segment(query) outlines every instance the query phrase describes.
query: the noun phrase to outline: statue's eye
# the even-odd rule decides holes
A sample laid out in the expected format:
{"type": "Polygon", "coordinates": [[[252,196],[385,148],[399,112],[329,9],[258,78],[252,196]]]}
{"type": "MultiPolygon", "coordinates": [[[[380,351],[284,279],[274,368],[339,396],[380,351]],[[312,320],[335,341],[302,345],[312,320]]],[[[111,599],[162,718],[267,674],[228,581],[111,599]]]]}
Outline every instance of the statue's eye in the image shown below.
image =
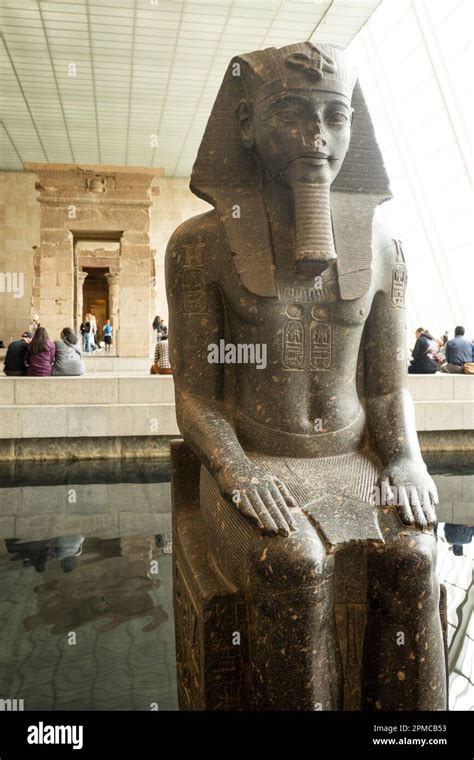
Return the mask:
{"type": "Polygon", "coordinates": [[[299,112],[296,108],[287,107],[277,111],[275,115],[281,120],[285,122],[292,122],[296,121],[299,117],[299,112]]]}
{"type": "Polygon", "coordinates": [[[340,111],[333,111],[327,118],[327,123],[332,127],[341,127],[345,125],[348,121],[348,116],[344,112],[340,111]]]}

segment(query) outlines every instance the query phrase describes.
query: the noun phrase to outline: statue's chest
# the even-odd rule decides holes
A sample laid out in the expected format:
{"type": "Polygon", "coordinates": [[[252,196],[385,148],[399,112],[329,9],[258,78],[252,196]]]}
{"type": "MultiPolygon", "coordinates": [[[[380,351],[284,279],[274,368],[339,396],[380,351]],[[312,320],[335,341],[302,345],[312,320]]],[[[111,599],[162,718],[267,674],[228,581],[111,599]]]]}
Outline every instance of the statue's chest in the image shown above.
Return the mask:
{"type": "Polygon", "coordinates": [[[274,357],[280,357],[282,368],[289,370],[328,370],[333,367],[336,355],[357,353],[363,326],[370,310],[371,302],[370,294],[353,301],[345,301],[340,298],[336,280],[319,289],[305,289],[297,286],[279,289],[278,298],[268,299],[242,294],[226,309],[230,331],[228,339],[235,343],[252,344],[266,344],[270,360],[274,357]]]}
{"type": "Polygon", "coordinates": [[[316,322],[324,322],[333,327],[356,327],[364,324],[370,311],[373,295],[369,292],[359,299],[349,301],[341,299],[336,279],[323,283],[318,288],[279,284],[277,298],[264,298],[252,295],[242,287],[224,294],[226,301],[226,310],[231,322],[242,329],[246,326],[254,331],[258,327],[266,333],[278,333],[287,326],[292,331],[299,329],[295,324],[300,323],[301,328],[309,327],[316,322]]]}

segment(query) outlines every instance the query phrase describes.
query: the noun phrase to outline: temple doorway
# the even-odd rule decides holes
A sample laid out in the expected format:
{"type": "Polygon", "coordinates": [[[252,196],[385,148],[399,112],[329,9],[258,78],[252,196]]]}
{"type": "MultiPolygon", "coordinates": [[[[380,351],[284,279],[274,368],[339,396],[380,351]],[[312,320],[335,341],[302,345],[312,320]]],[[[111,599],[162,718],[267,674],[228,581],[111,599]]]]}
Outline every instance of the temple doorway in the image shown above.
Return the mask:
{"type": "Polygon", "coordinates": [[[84,319],[86,314],[90,313],[95,316],[97,324],[97,341],[101,341],[106,320],[110,318],[109,309],[109,286],[106,276],[109,272],[109,268],[101,267],[83,267],[82,271],[87,273],[83,285],[83,311],[82,318],[84,319]]]}
{"type": "Polygon", "coordinates": [[[96,336],[96,343],[100,343],[104,348],[103,331],[108,318],[113,329],[112,347],[105,353],[117,355],[120,339],[120,311],[119,304],[120,282],[120,257],[121,231],[101,233],[95,232],[81,232],[81,238],[74,236],[75,278],[75,324],[77,332],[88,313],[94,315],[97,327],[96,336]]]}

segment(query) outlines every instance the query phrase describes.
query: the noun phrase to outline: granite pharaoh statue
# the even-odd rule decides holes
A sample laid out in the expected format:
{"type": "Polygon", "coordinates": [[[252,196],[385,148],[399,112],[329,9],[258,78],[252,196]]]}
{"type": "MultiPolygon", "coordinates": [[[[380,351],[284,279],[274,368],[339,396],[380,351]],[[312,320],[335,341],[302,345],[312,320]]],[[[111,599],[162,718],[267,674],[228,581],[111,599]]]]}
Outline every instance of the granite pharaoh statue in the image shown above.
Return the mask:
{"type": "Polygon", "coordinates": [[[191,467],[173,470],[174,525],[178,565],[175,592],[180,700],[182,707],[323,710],[353,709],[434,710],[446,709],[446,674],[439,586],[435,573],[436,489],[421,456],[415,428],[413,404],[406,387],[405,311],[406,268],[400,243],[383,220],[383,202],[391,199],[388,181],[361,90],[342,49],[306,42],[278,49],[271,48],[236,57],[230,63],[210,117],[192,173],[191,190],[215,208],[180,225],[171,238],[166,255],[167,290],[170,309],[170,339],[178,422],[191,467]],[[220,619],[206,603],[211,597],[223,605],[220,619]],[[195,500],[194,511],[180,508],[184,493],[195,500]],[[224,625],[226,604],[234,604],[227,631],[224,625]],[[192,472],[198,472],[195,496],[191,495],[192,472]]]}

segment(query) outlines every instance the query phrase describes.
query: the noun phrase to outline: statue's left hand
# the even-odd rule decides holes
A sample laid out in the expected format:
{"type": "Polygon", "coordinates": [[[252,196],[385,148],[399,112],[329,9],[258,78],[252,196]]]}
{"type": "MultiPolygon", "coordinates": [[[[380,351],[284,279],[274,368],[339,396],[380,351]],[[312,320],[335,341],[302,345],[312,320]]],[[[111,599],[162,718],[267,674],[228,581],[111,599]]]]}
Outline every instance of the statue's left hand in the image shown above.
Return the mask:
{"type": "Polygon", "coordinates": [[[398,458],[389,462],[382,473],[379,484],[384,496],[384,503],[396,505],[401,521],[406,525],[415,525],[422,529],[433,528],[437,521],[435,507],[438,503],[438,497],[436,485],[427,471],[425,463],[420,459],[398,458]]]}

